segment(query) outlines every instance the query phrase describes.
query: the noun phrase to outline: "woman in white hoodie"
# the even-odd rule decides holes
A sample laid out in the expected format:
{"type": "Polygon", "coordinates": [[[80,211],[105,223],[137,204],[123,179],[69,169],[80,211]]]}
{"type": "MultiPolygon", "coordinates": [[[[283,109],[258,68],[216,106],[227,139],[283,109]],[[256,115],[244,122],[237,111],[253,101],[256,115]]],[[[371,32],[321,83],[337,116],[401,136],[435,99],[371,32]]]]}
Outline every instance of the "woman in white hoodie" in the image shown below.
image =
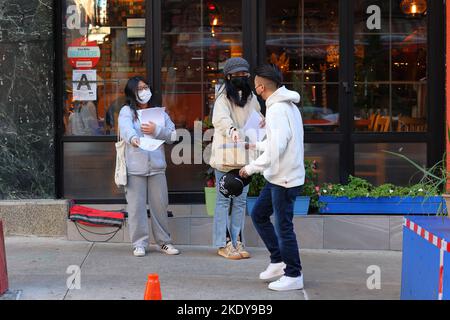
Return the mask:
{"type": "Polygon", "coordinates": [[[213,238],[213,244],[218,250],[218,254],[228,259],[238,260],[244,258],[249,258],[250,254],[245,250],[242,237],[244,226],[247,195],[249,187],[245,187],[243,193],[238,197],[229,200],[219,192],[219,180],[227,173],[235,169],[239,169],[243,166],[237,166],[226,156],[227,152],[221,147],[225,144],[232,144],[246,139],[243,129],[253,111],[260,112],[260,106],[256,96],[252,92],[250,84],[249,63],[243,58],[230,58],[224,66],[225,84],[221,89],[215,102],[212,122],[215,129],[212,146],[210,164],[214,168],[217,188],[217,199],[214,219],[213,238]],[[231,238],[227,242],[227,232],[231,238]]]}
{"type": "Polygon", "coordinates": [[[266,100],[266,127],[267,139],[255,147],[264,152],[260,157],[243,168],[240,173],[243,178],[256,173],[263,173],[267,183],[261,192],[251,214],[252,220],[256,229],[270,253],[271,262],[267,269],[259,275],[261,280],[268,280],[280,277],[280,279],[269,284],[269,290],[282,291],[303,289],[303,277],[298,245],[293,223],[293,210],[295,199],[299,195],[305,179],[304,156],[304,147],[303,142],[304,136],[303,125],[301,115],[296,103],[300,103],[300,96],[297,92],[291,91],[282,86],[282,73],[275,64],[261,66],[256,70],[255,85],[256,93],[266,100]],[[270,218],[273,213],[275,217],[275,227],[271,222],[270,218]]]}

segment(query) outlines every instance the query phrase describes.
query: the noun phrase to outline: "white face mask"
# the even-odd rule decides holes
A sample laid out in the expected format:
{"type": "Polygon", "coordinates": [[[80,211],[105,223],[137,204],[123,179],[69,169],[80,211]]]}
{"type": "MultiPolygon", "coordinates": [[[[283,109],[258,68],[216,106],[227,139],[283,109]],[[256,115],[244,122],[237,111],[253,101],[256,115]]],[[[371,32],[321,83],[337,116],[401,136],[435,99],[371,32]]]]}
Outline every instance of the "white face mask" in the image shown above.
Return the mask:
{"type": "Polygon", "coordinates": [[[146,89],[144,90],[138,91],[137,97],[136,97],[138,102],[141,104],[146,104],[150,101],[152,97],[152,93],[150,89],[146,89]]]}

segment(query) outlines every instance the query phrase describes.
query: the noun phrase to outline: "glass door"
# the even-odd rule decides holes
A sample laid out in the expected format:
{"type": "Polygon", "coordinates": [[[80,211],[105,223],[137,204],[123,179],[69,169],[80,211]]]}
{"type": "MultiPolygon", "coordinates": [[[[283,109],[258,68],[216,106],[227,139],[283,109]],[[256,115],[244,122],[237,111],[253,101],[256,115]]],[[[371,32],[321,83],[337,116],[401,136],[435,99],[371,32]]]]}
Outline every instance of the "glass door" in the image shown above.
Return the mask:
{"type": "Polygon", "coordinates": [[[167,148],[168,169],[167,174],[169,189],[173,192],[202,192],[205,185],[205,173],[208,168],[201,153],[202,140],[202,122],[210,123],[212,110],[218,89],[223,83],[222,69],[227,59],[234,57],[243,57],[243,5],[242,0],[165,0],[161,2],[161,28],[160,57],[154,57],[161,62],[161,91],[162,95],[161,100],[180,132],[184,132],[181,143],[171,148],[167,148]],[[182,148],[184,152],[190,150],[192,155],[180,154],[182,148]],[[174,158],[181,158],[182,163],[174,158]]]}
{"type": "Polygon", "coordinates": [[[266,51],[267,61],[278,65],[283,72],[286,85],[293,90],[303,93],[300,105],[302,109],[305,128],[310,132],[322,132],[339,131],[339,70],[340,66],[339,21],[339,5],[337,1],[280,0],[280,1],[266,1],[267,22],[266,51]]]}
{"type": "Polygon", "coordinates": [[[374,1],[354,0],[354,69],[353,134],[362,136],[360,143],[355,144],[355,174],[377,185],[387,182],[398,184],[407,184],[418,181],[422,175],[417,175],[417,170],[404,160],[388,155],[385,150],[402,153],[423,166],[427,166],[427,142],[413,137],[403,142],[398,140],[416,133],[424,137],[428,131],[428,89],[429,85],[428,70],[428,5],[426,1],[382,0],[374,1]],[[364,135],[378,136],[378,141],[364,141],[364,135]]]}
{"type": "Polygon", "coordinates": [[[427,59],[428,55],[427,40],[427,26],[426,1],[416,1],[425,5],[420,7],[412,1],[409,6],[404,3],[408,1],[394,0],[375,1],[357,0],[355,6],[355,95],[354,103],[355,131],[362,132],[427,132],[427,59]]]}
{"type": "Polygon", "coordinates": [[[341,31],[340,22],[340,1],[289,0],[267,1],[265,3],[266,30],[265,39],[265,61],[278,65],[283,72],[285,84],[289,89],[299,92],[302,98],[299,107],[302,113],[306,136],[305,151],[305,158],[317,161],[319,165],[319,177],[322,182],[329,181],[337,182],[340,178],[340,139],[342,139],[342,122],[340,118],[340,112],[343,107],[340,97],[341,93],[340,89],[342,68],[347,68],[342,63],[340,36],[341,31]]]}

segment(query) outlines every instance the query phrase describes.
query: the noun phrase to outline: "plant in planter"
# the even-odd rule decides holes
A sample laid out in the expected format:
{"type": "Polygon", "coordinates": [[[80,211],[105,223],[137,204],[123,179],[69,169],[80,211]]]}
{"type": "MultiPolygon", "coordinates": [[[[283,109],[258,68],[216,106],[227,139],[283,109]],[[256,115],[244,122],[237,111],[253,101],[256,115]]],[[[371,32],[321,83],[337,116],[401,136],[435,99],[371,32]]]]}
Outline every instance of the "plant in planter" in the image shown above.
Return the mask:
{"type": "MultiPolygon", "coordinates": [[[[204,189],[205,197],[205,202],[208,216],[214,216],[216,201],[217,194],[216,193],[216,184],[214,170],[212,167],[208,166],[208,168],[205,173],[205,185],[204,189]]],[[[202,122],[203,128],[202,126],[203,132],[210,129],[213,129],[213,125],[207,116],[202,122]]],[[[205,151],[209,143],[203,142],[202,147],[203,151],[205,151]]]]}
{"type": "Polygon", "coordinates": [[[436,212],[443,211],[443,199],[440,197],[435,185],[423,182],[409,187],[401,187],[390,184],[386,184],[376,187],[363,179],[351,176],[347,185],[335,184],[325,184],[319,191],[320,195],[319,200],[321,204],[319,212],[323,214],[396,214],[400,215],[417,214],[435,214],[436,212]]]}
{"type": "MultiPolygon", "coordinates": [[[[426,186],[430,190],[423,196],[427,198],[436,196],[441,195],[444,200],[441,205],[435,213],[438,215],[447,215],[446,207],[447,209],[450,205],[450,194],[445,193],[446,189],[446,185],[450,176],[446,167],[446,154],[444,154],[443,159],[436,164],[431,168],[428,169],[421,166],[406,156],[402,154],[388,151],[384,151],[385,153],[402,158],[413,166],[417,169],[423,174],[423,178],[421,179],[420,183],[426,186]]],[[[450,138],[450,128],[448,132],[450,138]]]]}
{"type": "MultiPolygon", "coordinates": [[[[302,189],[302,193],[298,196],[294,204],[294,215],[304,215],[308,214],[310,203],[313,205],[317,205],[318,201],[318,196],[316,191],[318,174],[317,173],[317,163],[314,161],[305,161],[305,184],[302,189]]],[[[252,180],[249,187],[249,191],[247,201],[247,213],[250,214],[262,189],[265,187],[266,181],[262,174],[257,174],[252,176],[252,180]]]]}
{"type": "Polygon", "coordinates": [[[214,216],[215,209],[216,205],[216,200],[217,196],[216,187],[215,177],[213,168],[209,167],[205,174],[206,182],[206,186],[204,187],[205,197],[205,202],[208,216],[214,216]]]}
{"type": "Polygon", "coordinates": [[[249,186],[249,190],[247,200],[247,214],[250,215],[258,197],[260,193],[264,187],[266,183],[266,181],[262,174],[256,174],[252,176],[252,179],[249,186]]]}
{"type": "Polygon", "coordinates": [[[248,197],[258,197],[260,193],[264,187],[266,183],[266,181],[262,174],[256,174],[252,176],[252,179],[250,184],[249,187],[248,197]]]}
{"type": "MultiPolygon", "coordinates": [[[[420,165],[401,153],[397,153],[388,151],[383,151],[386,153],[403,159],[409,163],[417,169],[424,175],[421,181],[421,183],[428,185],[432,188],[434,193],[442,195],[443,198],[446,205],[440,207],[436,213],[439,215],[446,213],[445,208],[450,208],[450,197],[449,190],[447,190],[450,177],[449,172],[447,166],[447,159],[448,155],[446,152],[443,156],[443,159],[431,168],[429,169],[424,168],[420,165]]],[[[447,138],[450,142],[450,127],[447,127],[447,138]]]]}
{"type": "Polygon", "coordinates": [[[316,211],[319,207],[319,194],[318,192],[320,188],[318,185],[318,164],[316,160],[311,161],[309,160],[305,160],[305,183],[302,188],[302,195],[310,198],[310,206],[309,204],[310,209],[316,211]]]}

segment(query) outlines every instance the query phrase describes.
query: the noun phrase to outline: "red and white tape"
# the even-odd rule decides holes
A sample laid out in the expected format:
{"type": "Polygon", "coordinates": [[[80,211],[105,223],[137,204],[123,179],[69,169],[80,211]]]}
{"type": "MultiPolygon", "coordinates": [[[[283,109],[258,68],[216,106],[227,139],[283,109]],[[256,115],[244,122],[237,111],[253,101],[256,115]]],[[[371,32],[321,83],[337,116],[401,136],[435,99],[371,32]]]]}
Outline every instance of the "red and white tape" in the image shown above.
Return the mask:
{"type": "Polygon", "coordinates": [[[439,237],[429,232],[420,226],[409,219],[405,218],[403,226],[407,228],[412,231],[419,236],[435,246],[440,250],[440,254],[439,277],[439,284],[438,299],[441,300],[443,299],[443,288],[444,266],[444,252],[450,252],[450,244],[446,240],[439,237]]]}
{"type": "Polygon", "coordinates": [[[404,226],[412,231],[421,237],[437,247],[441,250],[443,250],[450,253],[450,244],[445,241],[445,240],[440,238],[424,229],[420,226],[410,220],[406,218],[404,220],[404,226]]]}

